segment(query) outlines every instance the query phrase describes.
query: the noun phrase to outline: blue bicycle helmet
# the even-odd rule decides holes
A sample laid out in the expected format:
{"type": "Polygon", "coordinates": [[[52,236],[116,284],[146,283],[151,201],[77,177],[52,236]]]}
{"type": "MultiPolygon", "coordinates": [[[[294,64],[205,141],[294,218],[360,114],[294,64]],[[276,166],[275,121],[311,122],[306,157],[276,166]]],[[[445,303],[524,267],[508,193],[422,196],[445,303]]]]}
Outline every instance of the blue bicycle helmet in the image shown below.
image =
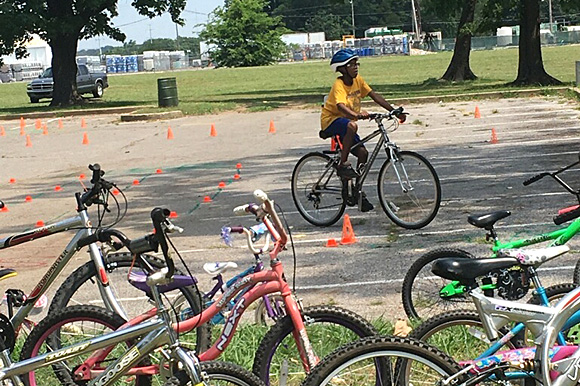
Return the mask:
{"type": "Polygon", "coordinates": [[[359,58],[355,50],[349,48],[345,48],[341,49],[334,54],[331,60],[330,65],[333,71],[337,71],[338,67],[345,65],[350,61],[354,59],[359,58]]]}

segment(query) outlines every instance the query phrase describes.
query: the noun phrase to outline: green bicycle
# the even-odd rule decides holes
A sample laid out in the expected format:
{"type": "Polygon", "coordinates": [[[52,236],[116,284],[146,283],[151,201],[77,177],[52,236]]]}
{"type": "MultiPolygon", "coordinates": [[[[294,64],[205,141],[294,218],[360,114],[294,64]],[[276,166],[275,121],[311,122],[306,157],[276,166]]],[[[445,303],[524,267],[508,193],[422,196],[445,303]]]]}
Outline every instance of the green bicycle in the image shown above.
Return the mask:
{"type": "MultiPolygon", "coordinates": [[[[468,258],[476,258],[473,254],[461,249],[451,248],[440,248],[426,253],[413,263],[404,278],[402,290],[402,300],[407,317],[425,319],[452,309],[463,308],[471,303],[465,295],[465,288],[458,281],[450,281],[434,276],[431,272],[431,266],[438,259],[451,257],[468,258]]],[[[486,230],[486,240],[493,242],[492,251],[492,257],[496,256],[497,252],[504,249],[515,249],[550,241],[549,246],[564,245],[580,231],[580,205],[562,210],[553,220],[557,226],[574,219],[567,227],[528,238],[502,243],[499,239],[494,227],[496,222],[511,215],[509,211],[505,210],[477,215],[469,215],[468,222],[472,225],[486,230]]],[[[519,270],[506,270],[493,273],[482,279],[481,289],[488,294],[496,293],[501,297],[508,300],[517,300],[526,295],[530,286],[530,280],[526,273],[519,270]]],[[[578,160],[554,172],[543,172],[527,180],[523,184],[527,186],[545,177],[551,177],[568,192],[574,195],[580,204],[580,189],[575,190],[559,176],[562,172],[568,171],[580,164],[580,153],[578,160]]],[[[574,272],[574,284],[580,284],[580,260],[576,265],[574,272]]]]}

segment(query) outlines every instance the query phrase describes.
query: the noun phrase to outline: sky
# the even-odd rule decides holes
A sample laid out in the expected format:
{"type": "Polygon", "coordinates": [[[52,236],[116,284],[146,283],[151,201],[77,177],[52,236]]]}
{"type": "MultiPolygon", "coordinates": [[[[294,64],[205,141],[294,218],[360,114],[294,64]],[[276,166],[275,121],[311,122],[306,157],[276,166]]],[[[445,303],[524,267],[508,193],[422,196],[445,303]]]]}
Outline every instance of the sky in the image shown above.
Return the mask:
{"type": "MultiPolygon", "coordinates": [[[[133,40],[140,44],[151,38],[176,38],[176,30],[175,25],[168,14],[151,19],[140,15],[137,12],[131,5],[132,0],[118,0],[118,11],[119,15],[113,19],[114,25],[120,28],[122,32],[126,34],[126,41],[133,40]]],[[[181,16],[185,21],[185,25],[178,27],[179,36],[195,36],[201,29],[197,24],[205,23],[207,20],[207,15],[217,7],[223,5],[223,0],[187,0],[187,4],[181,16]]],[[[103,47],[109,45],[118,46],[123,44],[104,36],[87,40],[79,41],[79,49],[89,49],[103,47]]]]}

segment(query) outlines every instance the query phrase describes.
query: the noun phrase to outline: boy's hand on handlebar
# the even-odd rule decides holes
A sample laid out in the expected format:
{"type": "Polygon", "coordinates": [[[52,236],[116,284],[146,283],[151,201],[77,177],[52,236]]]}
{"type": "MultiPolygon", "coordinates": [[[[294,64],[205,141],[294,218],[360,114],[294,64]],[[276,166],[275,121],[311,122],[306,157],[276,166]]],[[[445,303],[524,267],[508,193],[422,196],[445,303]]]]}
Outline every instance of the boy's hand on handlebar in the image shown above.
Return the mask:
{"type": "Polygon", "coordinates": [[[357,119],[361,120],[363,119],[365,120],[370,119],[370,114],[366,111],[362,110],[357,116],[357,119]]]}

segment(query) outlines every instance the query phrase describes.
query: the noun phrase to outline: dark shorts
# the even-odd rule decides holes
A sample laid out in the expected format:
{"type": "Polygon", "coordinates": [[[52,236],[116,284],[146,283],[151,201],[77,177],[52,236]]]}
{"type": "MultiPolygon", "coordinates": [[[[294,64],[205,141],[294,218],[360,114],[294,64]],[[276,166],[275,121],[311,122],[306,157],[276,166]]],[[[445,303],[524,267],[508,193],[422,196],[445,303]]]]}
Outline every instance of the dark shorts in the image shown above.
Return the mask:
{"type": "MultiPolygon", "coordinates": [[[[342,141],[347,131],[347,126],[350,120],[346,118],[337,118],[324,130],[325,134],[338,135],[341,141],[342,141]]],[[[358,134],[355,134],[353,145],[358,143],[362,140],[358,134]]],[[[360,145],[363,147],[365,145],[360,145]]]]}

